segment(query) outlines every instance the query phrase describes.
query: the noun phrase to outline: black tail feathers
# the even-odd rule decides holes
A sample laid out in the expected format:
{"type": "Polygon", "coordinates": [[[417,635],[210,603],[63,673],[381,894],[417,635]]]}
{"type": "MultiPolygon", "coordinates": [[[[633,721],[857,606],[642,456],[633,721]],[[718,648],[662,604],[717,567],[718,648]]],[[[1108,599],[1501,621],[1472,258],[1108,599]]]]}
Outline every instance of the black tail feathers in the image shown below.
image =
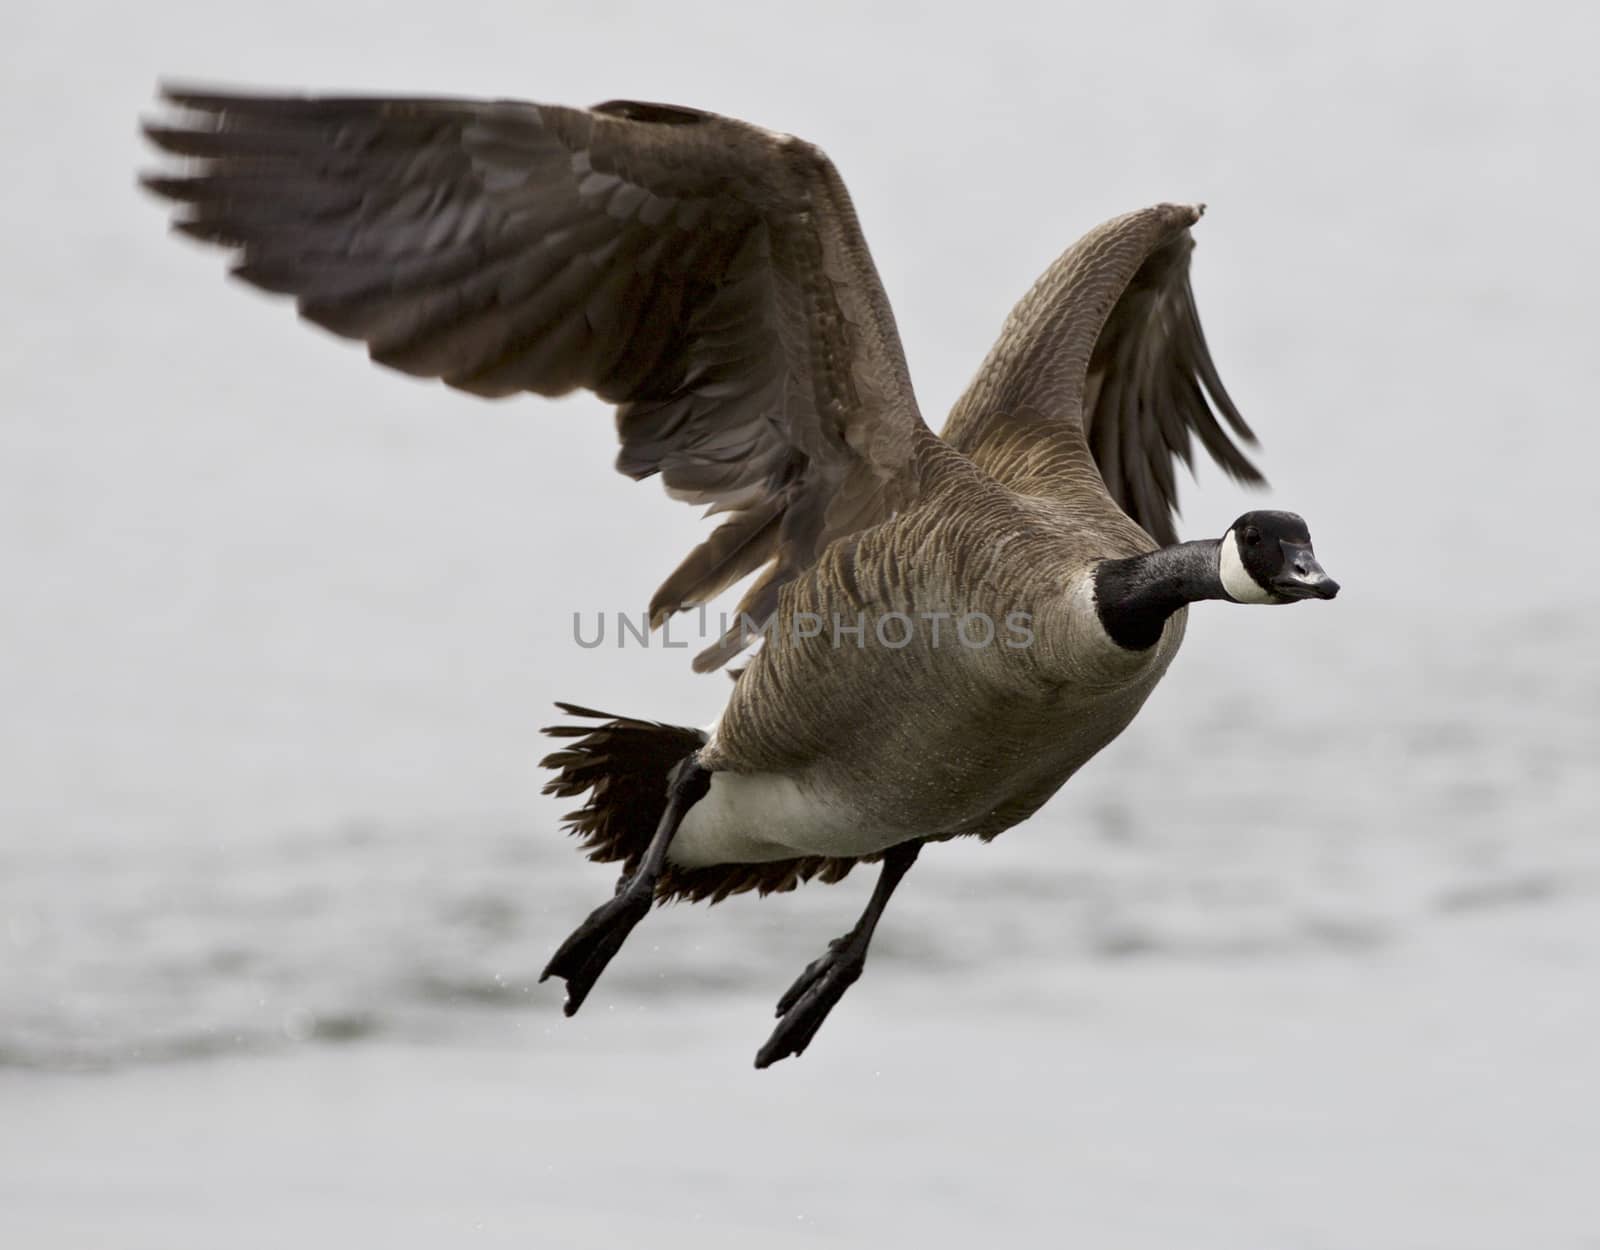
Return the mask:
{"type": "Polygon", "coordinates": [[[636,870],[666,807],[668,774],[680,761],[707,743],[706,734],[694,729],[617,716],[566,703],[555,704],[568,715],[603,722],[599,725],[565,724],[544,728],[546,736],[574,740],[545,758],[540,766],[557,771],[557,776],[545,785],[542,792],[566,798],[589,792],[587,803],[564,818],[570,831],[580,837],[584,851],[596,862],[620,862],[628,874],[636,870]]]}

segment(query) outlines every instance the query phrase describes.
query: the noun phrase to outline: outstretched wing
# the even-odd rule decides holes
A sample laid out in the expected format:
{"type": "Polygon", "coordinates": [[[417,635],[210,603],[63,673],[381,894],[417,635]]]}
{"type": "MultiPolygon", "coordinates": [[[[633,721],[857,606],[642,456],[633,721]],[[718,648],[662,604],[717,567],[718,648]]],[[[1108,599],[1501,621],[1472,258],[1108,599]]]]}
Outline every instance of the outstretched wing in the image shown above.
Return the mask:
{"type": "Polygon", "coordinates": [[[1175,543],[1176,459],[1191,467],[1194,437],[1226,472],[1244,482],[1264,481],[1227,430],[1249,445],[1256,441],[1220,381],[1201,328],[1188,275],[1193,226],[1202,211],[1195,206],[1163,205],[1115,219],[1092,231],[1058,260],[1013,311],[996,346],[954,411],[943,436],[1013,487],[1042,493],[1081,488],[1092,473],[1120,508],[1160,544],[1175,543]]]}
{"type": "MultiPolygon", "coordinates": [[[[654,624],[770,563],[740,607],[756,623],[775,610],[778,587],[812,563],[829,542],[887,517],[916,493],[913,450],[921,425],[892,316],[842,182],[822,152],[803,142],[703,112],[620,100],[582,111],[517,102],[237,95],[170,88],[163,93],[178,115],[145,128],[155,145],[189,161],[182,170],[145,177],[146,186],[180,204],[177,229],[238,253],[234,273],[261,288],[292,295],[306,319],[366,344],[374,361],[483,396],[590,390],[618,406],[619,470],[638,479],[660,473],[669,494],[729,515],[659,587],[649,606],[654,624]]],[[[700,669],[720,666],[750,639],[738,628],[695,661],[700,669]]]]}

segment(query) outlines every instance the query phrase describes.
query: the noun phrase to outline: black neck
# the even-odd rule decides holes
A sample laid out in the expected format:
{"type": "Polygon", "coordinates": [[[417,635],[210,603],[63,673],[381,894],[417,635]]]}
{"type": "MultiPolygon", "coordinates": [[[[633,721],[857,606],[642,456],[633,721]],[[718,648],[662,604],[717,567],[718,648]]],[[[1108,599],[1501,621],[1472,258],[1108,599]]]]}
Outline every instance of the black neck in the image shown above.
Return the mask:
{"type": "Polygon", "coordinates": [[[1173,545],[1126,559],[1100,561],[1094,573],[1097,610],[1100,622],[1114,642],[1125,649],[1137,651],[1149,649],[1159,640],[1167,617],[1189,602],[1226,597],[1218,571],[1219,540],[1204,540],[1173,545]]]}

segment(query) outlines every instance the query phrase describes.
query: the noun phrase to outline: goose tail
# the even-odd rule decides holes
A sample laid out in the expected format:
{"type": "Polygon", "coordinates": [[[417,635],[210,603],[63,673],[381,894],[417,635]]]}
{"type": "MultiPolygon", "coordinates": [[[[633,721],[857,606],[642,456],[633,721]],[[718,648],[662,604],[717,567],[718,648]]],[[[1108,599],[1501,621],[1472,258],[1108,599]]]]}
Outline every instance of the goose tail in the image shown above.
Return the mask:
{"type": "MultiPolygon", "coordinates": [[[[666,807],[669,771],[688,755],[705,745],[708,736],[700,730],[605,713],[566,703],[556,703],[563,712],[581,722],[548,727],[542,732],[565,743],[541,762],[556,774],[542,792],[567,799],[588,794],[582,806],[564,816],[564,822],[591,861],[620,863],[625,875],[637,869],[666,807]]],[[[811,856],[794,859],[688,868],[667,862],[657,883],[657,898],[715,902],[750,889],[763,894],[788,891],[813,878],[829,884],[842,879],[859,859],[811,856]]]]}
{"type": "Polygon", "coordinates": [[[543,793],[566,798],[589,794],[583,805],[563,817],[568,830],[580,839],[580,848],[594,861],[620,863],[625,874],[636,870],[666,807],[668,774],[675,765],[707,743],[707,736],[701,730],[614,715],[567,703],[556,703],[563,713],[586,723],[546,726],[543,733],[566,742],[542,761],[542,766],[557,773],[543,788],[543,793]]]}

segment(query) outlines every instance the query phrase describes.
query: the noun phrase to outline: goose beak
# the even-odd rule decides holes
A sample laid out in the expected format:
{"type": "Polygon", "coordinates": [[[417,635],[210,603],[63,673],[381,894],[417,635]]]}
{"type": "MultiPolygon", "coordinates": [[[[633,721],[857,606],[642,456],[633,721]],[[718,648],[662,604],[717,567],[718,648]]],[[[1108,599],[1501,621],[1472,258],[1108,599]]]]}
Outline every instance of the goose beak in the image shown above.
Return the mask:
{"type": "Polygon", "coordinates": [[[1283,571],[1271,580],[1274,593],[1286,599],[1297,600],[1313,598],[1331,600],[1336,596],[1340,588],[1338,583],[1327,576],[1317,560],[1310,544],[1299,544],[1285,541],[1280,543],[1284,558],[1283,571]]]}

